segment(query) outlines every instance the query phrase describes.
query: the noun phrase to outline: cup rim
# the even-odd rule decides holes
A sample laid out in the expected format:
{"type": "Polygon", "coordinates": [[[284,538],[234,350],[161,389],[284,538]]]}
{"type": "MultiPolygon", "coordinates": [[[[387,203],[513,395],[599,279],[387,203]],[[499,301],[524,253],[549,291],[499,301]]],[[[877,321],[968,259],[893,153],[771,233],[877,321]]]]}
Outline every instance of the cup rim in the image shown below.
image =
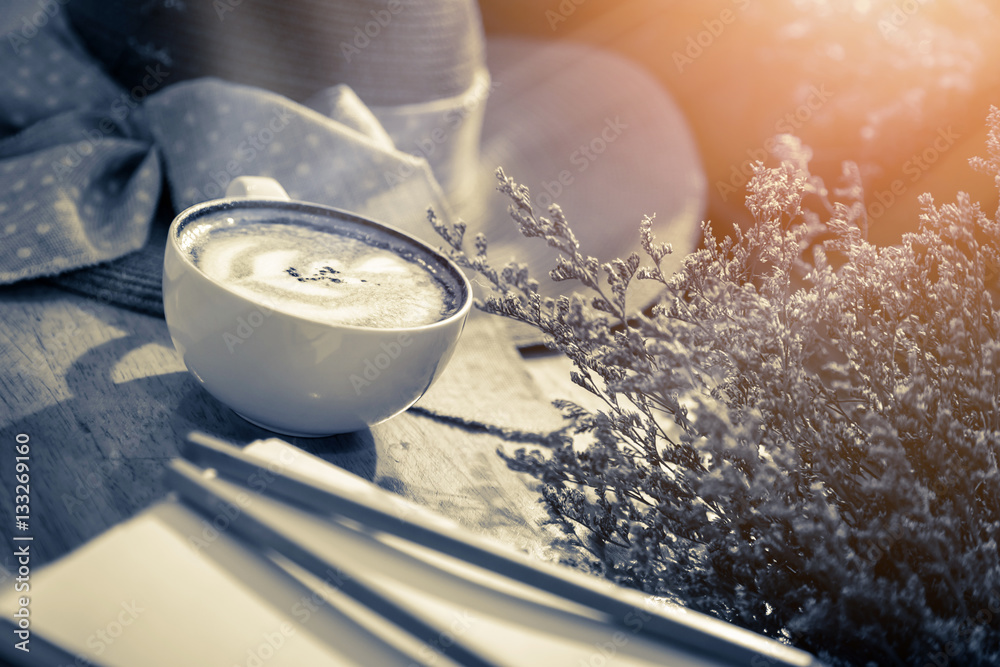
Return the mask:
{"type": "Polygon", "coordinates": [[[349,329],[364,332],[402,333],[431,330],[446,327],[469,315],[474,298],[471,283],[465,273],[453,260],[438,249],[411,234],[386,223],[380,222],[337,207],[285,199],[258,197],[225,197],[195,204],[185,209],[175,216],[169,227],[167,242],[187,266],[226,292],[251,303],[256,301],[234,290],[229,286],[210,277],[192,261],[191,256],[178,246],[180,231],[191,222],[216,211],[246,209],[272,209],[293,213],[297,212],[336,218],[346,223],[372,227],[403,242],[414,246],[442,264],[457,280],[460,291],[460,305],[450,316],[425,324],[397,327],[374,327],[335,322],[323,322],[275,308],[272,304],[258,304],[278,311],[284,316],[315,325],[349,329]]]}

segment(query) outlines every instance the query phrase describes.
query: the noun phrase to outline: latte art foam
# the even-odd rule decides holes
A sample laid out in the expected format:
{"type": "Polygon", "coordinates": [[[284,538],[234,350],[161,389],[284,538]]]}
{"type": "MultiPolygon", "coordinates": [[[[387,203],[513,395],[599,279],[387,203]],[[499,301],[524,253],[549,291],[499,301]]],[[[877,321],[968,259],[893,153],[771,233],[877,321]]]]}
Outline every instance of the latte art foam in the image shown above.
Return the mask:
{"type": "Polygon", "coordinates": [[[420,326],[438,321],[454,313],[458,305],[458,296],[415,257],[406,257],[375,239],[364,239],[292,223],[274,222],[243,222],[229,225],[205,223],[185,230],[180,241],[202,272],[246,298],[279,311],[323,323],[385,328],[420,326]]]}

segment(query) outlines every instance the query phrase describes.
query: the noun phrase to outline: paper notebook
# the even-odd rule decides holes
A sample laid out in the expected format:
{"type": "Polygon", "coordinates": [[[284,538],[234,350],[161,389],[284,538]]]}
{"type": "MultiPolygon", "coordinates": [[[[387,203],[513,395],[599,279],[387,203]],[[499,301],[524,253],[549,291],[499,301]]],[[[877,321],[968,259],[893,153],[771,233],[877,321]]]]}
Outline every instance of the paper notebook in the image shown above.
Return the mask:
{"type": "MultiPolygon", "coordinates": [[[[66,652],[48,663],[37,662],[4,642],[1,655],[20,664],[71,664],[66,657],[84,656],[75,663],[104,665],[261,667],[331,665],[454,665],[441,651],[458,641],[494,665],[699,665],[722,664],[642,634],[643,614],[637,613],[631,623],[612,625],[599,613],[385,533],[375,533],[349,521],[319,516],[218,478],[220,493],[238,494],[258,512],[290,530],[303,545],[322,555],[331,564],[324,577],[306,572],[279,555],[252,547],[230,533],[226,515],[204,516],[171,497],[108,531],[32,577],[31,597],[32,637],[49,641],[66,652]],[[352,577],[442,629],[435,642],[421,643],[343,594],[338,587],[352,577]]],[[[342,484],[344,472],[279,440],[256,442],[243,451],[318,478],[331,474],[342,484]]],[[[1,603],[7,617],[17,603],[13,594],[6,591],[1,603]]],[[[358,493],[380,491],[358,477],[358,493]]]]}

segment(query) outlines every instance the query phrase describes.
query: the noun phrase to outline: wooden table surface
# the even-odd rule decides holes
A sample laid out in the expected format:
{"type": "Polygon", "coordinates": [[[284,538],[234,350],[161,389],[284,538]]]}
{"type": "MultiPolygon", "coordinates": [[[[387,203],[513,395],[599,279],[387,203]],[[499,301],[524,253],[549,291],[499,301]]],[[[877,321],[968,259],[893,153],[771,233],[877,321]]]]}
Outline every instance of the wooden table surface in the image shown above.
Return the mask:
{"type": "MultiPolygon", "coordinates": [[[[0,463],[0,523],[7,545],[14,530],[13,506],[14,446],[19,433],[30,437],[31,512],[29,533],[34,537],[32,568],[55,559],[167,494],[163,481],[164,463],[178,455],[186,435],[195,429],[242,445],[274,434],[247,423],[204,391],[186,370],[171,341],[164,321],[43,285],[28,284],[0,288],[0,451],[4,454],[0,463]]],[[[544,558],[550,557],[551,529],[542,525],[546,516],[530,478],[509,470],[496,452],[499,445],[512,449],[520,446],[434,418],[431,413],[526,430],[542,430],[560,425],[560,418],[533,378],[551,373],[541,360],[532,369],[513,346],[500,319],[473,312],[457,353],[443,376],[413,410],[365,431],[319,439],[285,438],[328,461],[516,547],[544,558]]],[[[8,571],[15,570],[8,548],[0,563],[8,571]]]]}

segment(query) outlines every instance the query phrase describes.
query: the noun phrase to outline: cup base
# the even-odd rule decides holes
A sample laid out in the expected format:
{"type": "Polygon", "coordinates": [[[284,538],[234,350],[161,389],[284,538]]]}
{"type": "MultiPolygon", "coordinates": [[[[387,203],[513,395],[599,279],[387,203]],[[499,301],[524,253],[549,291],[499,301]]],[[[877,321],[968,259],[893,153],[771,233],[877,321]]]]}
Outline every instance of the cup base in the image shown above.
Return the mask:
{"type": "Polygon", "coordinates": [[[235,410],[233,412],[246,421],[258,427],[274,433],[280,435],[291,437],[314,438],[321,438],[336,435],[336,432],[324,433],[302,432],[276,428],[253,419],[235,410]]]}

